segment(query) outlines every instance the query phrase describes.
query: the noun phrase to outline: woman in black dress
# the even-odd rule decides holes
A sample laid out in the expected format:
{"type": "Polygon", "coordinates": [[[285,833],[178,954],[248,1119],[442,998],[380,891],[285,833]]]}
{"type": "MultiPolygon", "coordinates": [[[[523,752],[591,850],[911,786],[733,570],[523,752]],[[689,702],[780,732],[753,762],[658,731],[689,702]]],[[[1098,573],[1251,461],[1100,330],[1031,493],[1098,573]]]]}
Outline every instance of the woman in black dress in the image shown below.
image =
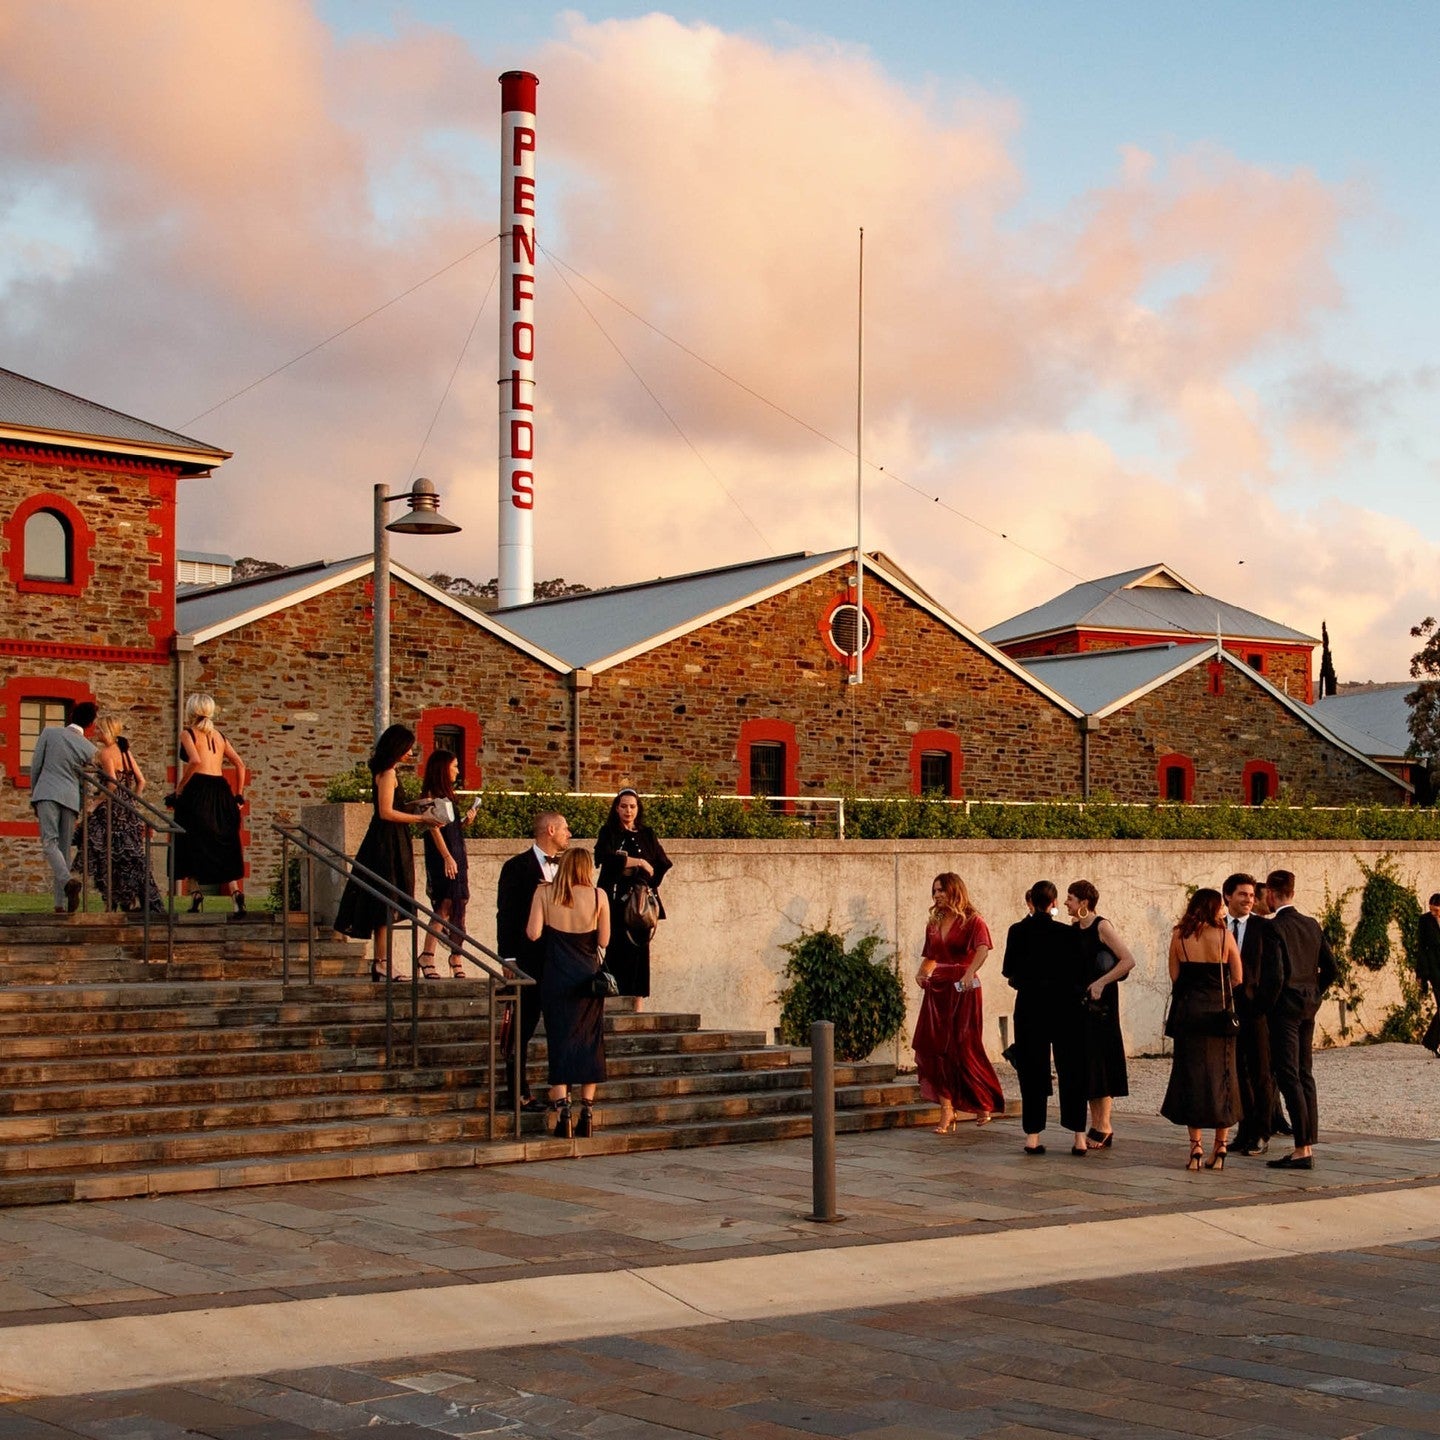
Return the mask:
{"type": "Polygon", "coordinates": [[[527,939],[544,942],[545,964],[539,988],[545,1025],[550,1108],[555,1112],[554,1134],[558,1138],[587,1137],[593,1133],[593,1106],[596,1084],[606,1078],[603,997],[590,991],[611,935],[611,920],[606,893],[596,885],[590,853],[574,846],[561,854],[554,881],[537,886],[526,927],[527,939]],[[570,1087],[579,1086],[582,1107],[578,1118],[572,1116],[570,1087]]]}
{"type": "Polygon", "coordinates": [[[427,980],[441,978],[434,964],[437,945],[447,934],[454,934],[449,962],[453,978],[465,978],[464,958],[456,946],[464,929],[469,891],[464,825],[472,818],[479,803],[478,798],[462,818],[454,788],[459,772],[459,760],[451,751],[435,750],[426,761],[420,801],[436,805],[440,826],[427,828],[423,836],[427,895],[430,905],[442,921],[448,921],[453,930],[438,922],[430,928],[420,959],[422,973],[427,980]]]}
{"type": "Polygon", "coordinates": [[[1203,888],[1196,891],[1170,939],[1168,971],[1173,985],[1168,1026],[1174,1040],[1171,1074],[1160,1114],[1188,1129],[1190,1147],[1186,1170],[1224,1169],[1229,1127],[1240,1120],[1241,1104],[1235,1061],[1236,1038],[1219,1030],[1215,1024],[1224,1009],[1227,989],[1231,997],[1243,982],[1243,963],[1234,939],[1225,926],[1223,897],[1218,890],[1203,888]],[[1203,1128],[1214,1130],[1214,1147],[1210,1159],[1204,1159],[1203,1128]]]}
{"type": "Polygon", "coordinates": [[[1056,886],[1042,879],[1025,896],[1032,912],[1009,929],[1001,972],[1016,993],[1014,1009],[1014,1064],[1020,1083],[1026,1156],[1045,1154],[1041,1136],[1047,1122],[1048,1100],[1051,1094],[1051,1056],[1058,1084],[1061,1126],[1073,1133],[1072,1155],[1086,1154],[1087,1081],[1081,1000],[1088,978],[1076,928],[1058,922],[1051,913],[1057,898],[1056,886]]]}
{"type": "Polygon", "coordinates": [[[1113,1143],[1111,1112],[1113,1098],[1128,1096],[1128,1073],[1119,1012],[1118,985],[1134,967],[1134,958],[1110,921],[1095,913],[1100,894],[1089,880],[1078,880],[1068,887],[1065,907],[1078,930],[1087,987],[1083,993],[1083,1003],[1090,1125],[1086,1136],[1092,1146],[1107,1148],[1113,1143]]]}
{"type": "MultiPolygon", "coordinates": [[[[641,800],[634,789],[626,788],[617,793],[597,840],[595,856],[600,873],[599,883],[609,899],[614,937],[607,955],[607,966],[615,976],[621,995],[636,997],[636,1011],[643,1009],[643,998],[650,994],[650,947],[652,930],[632,934],[624,922],[626,903],[634,886],[647,885],[656,891],[672,865],[652,828],[644,824],[641,800]]],[[[666,916],[662,901],[659,911],[660,919],[666,916]]]]}
{"type": "Polygon", "coordinates": [[[398,978],[392,970],[389,952],[387,923],[395,916],[415,917],[412,824],[438,826],[438,822],[410,814],[400,806],[396,769],[414,749],[415,737],[410,728],[396,724],[384,730],[368,763],[373,779],[373,815],[354,860],[397,888],[404,898],[388,904],[350,878],[342,895],[333,928],[352,938],[374,940],[371,979],[377,981],[398,978]]]}
{"type": "Polygon", "coordinates": [[[186,703],[186,725],[180,737],[184,764],[175,794],[175,821],[185,832],[175,837],[176,877],[193,881],[191,914],[201,910],[204,897],[202,884],[219,884],[233,898],[233,920],[245,917],[240,807],[249,772],[231,744],[214,726],[215,702],[209,694],[190,694],[186,703]],[[234,791],[223,773],[227,761],[235,770],[234,791]]]}

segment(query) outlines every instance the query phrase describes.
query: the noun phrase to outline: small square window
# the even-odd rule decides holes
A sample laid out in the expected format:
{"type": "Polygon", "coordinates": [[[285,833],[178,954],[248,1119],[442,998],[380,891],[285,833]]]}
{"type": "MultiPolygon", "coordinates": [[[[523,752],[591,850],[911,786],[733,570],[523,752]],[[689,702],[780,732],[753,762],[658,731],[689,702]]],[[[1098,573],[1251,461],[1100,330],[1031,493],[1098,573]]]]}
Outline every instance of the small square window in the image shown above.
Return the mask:
{"type": "Polygon", "coordinates": [[[753,741],[749,748],[749,771],[750,793],[756,797],[783,795],[785,782],[785,746],[783,742],[773,741],[753,741]]]}
{"type": "Polygon", "coordinates": [[[1263,804],[1270,798],[1271,776],[1265,771],[1256,770],[1251,773],[1249,779],[1249,805],[1258,806],[1263,804]]]}
{"type": "Polygon", "coordinates": [[[463,788],[465,784],[466,770],[465,744],[465,732],[463,726],[443,724],[435,726],[432,737],[434,750],[444,750],[454,755],[458,762],[457,788],[463,788]]]}
{"type": "Polygon", "coordinates": [[[1186,772],[1183,766],[1176,765],[1166,766],[1164,774],[1165,784],[1165,797],[1168,802],[1184,803],[1186,798],[1186,772]]]}
{"type": "Polygon", "coordinates": [[[20,725],[19,772],[28,778],[31,761],[37,739],[43,728],[67,725],[71,707],[74,702],[64,699],[47,697],[23,698],[20,703],[20,725]]]}
{"type": "Polygon", "coordinates": [[[952,775],[953,757],[948,751],[926,750],[920,755],[920,787],[922,793],[938,793],[948,797],[952,792],[952,775]]]}

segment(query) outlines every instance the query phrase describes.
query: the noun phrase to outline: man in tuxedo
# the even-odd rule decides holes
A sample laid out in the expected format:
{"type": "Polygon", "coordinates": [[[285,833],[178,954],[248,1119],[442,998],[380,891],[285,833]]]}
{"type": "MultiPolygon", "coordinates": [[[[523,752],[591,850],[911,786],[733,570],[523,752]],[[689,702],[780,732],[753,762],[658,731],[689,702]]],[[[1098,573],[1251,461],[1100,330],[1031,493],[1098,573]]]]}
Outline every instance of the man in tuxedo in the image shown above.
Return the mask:
{"type": "Polygon", "coordinates": [[[1234,937],[1242,959],[1244,978],[1234,997],[1239,1029],[1236,1039],[1236,1070],[1242,1105],[1242,1117],[1235,1136],[1235,1148],[1240,1154],[1257,1155],[1268,1150],[1275,1100],[1269,1025],[1269,1018],[1284,982],[1283,945],[1269,921],[1253,914],[1257,883],[1253,876],[1242,872],[1228,876],[1221,890],[1227,909],[1226,926],[1234,937]]]}
{"type": "Polygon", "coordinates": [[[1418,920],[1418,950],[1416,966],[1417,979],[1422,999],[1428,990],[1436,1002],[1437,1010],[1422,1039],[1421,1045],[1440,1056],[1440,892],[1430,895],[1427,912],[1418,920]]]}
{"type": "MultiPolygon", "coordinates": [[[[535,817],[532,845],[503,864],[497,884],[496,934],[498,955],[509,965],[535,980],[535,985],[521,987],[515,1035],[506,1057],[506,1089],[511,1085],[513,1045],[519,1043],[521,1060],[522,1110],[545,1111],[545,1101],[533,1098],[526,1072],[527,1049],[541,1018],[539,991],[544,967],[543,941],[528,941],[525,932],[536,887],[554,879],[558,858],[570,842],[570,829],[562,813],[548,810],[535,817]]],[[[514,1108],[513,1092],[504,1101],[505,1108],[514,1108]]]]}
{"type": "Polygon", "coordinates": [[[81,774],[84,766],[93,760],[95,748],[84,736],[98,715],[96,704],[86,701],[73,706],[69,723],[63,727],[53,726],[43,729],[37,738],[29,765],[30,803],[36,814],[42,851],[52,874],[55,913],[75,912],[79,907],[81,882],[71,874],[71,850],[75,828],[82,805],[81,774]]]}
{"type": "Polygon", "coordinates": [[[1311,1065],[1315,1020],[1321,998],[1334,982],[1337,972],[1333,956],[1319,924],[1294,908],[1295,877],[1291,871],[1272,870],[1266,880],[1267,900],[1273,913],[1270,922],[1285,948],[1284,985],[1270,1018],[1270,1034],[1276,1081],[1284,1096],[1293,1131],[1293,1153],[1267,1162],[1268,1168],[1313,1170],[1313,1145],[1318,1133],[1317,1094],[1311,1065]]]}

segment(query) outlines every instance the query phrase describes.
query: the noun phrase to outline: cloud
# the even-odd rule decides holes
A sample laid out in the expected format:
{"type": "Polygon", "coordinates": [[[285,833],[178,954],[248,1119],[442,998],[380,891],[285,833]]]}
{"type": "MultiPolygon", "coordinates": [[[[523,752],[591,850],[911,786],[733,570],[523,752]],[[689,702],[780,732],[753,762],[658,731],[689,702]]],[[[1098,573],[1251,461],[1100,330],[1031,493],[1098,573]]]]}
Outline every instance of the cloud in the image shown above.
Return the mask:
{"type": "MultiPolygon", "coordinates": [[[[1015,219],[1028,182],[1016,146],[1025,118],[1011,97],[903,86],[865,51],[790,31],[774,42],[658,15],[591,23],[572,15],[538,52],[542,266],[540,275],[538,572],[605,584],[791,549],[846,545],[852,536],[857,239],[865,227],[867,456],[867,542],[885,548],[974,625],[989,624],[1084,577],[1162,558],[1223,596],[1313,632],[1324,612],[1334,635],[1402,674],[1411,603],[1437,555],[1412,528],[1356,507],[1281,514],[1270,499],[1286,445],[1323,464],[1363,444],[1386,415],[1383,383],[1327,365],[1316,327],[1344,299],[1332,258],[1355,199],[1304,170],[1274,172],[1205,145],[1165,155],[1125,148],[1108,183],[1035,220],[1015,219]],[[1280,394],[1254,383],[1253,370],[1278,358],[1300,379],[1280,394]],[[1238,515],[1248,554],[1241,572],[1224,537],[1238,515]],[[1257,522],[1287,534],[1285,546],[1253,545],[1257,522]],[[1294,537],[1318,547],[1323,559],[1296,559],[1294,537]]],[[[462,536],[396,547],[406,563],[486,578],[495,572],[494,294],[498,110],[499,56],[438,26],[406,22],[392,35],[339,36],[301,0],[58,1],[0,9],[0,233],[14,239],[0,281],[0,331],[11,367],[235,450],[216,478],[183,489],[184,543],[293,561],[368,549],[371,484],[404,485],[414,464],[436,478],[462,536]],[[209,408],[340,330],[339,337],[231,403],[209,408]]]]}

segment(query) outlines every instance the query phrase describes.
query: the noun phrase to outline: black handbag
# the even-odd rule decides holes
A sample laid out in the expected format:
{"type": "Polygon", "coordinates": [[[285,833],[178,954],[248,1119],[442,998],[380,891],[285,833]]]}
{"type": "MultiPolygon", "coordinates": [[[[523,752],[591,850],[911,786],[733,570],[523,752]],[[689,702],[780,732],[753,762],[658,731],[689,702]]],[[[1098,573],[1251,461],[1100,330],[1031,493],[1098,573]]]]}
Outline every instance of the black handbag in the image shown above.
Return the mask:
{"type": "Polygon", "coordinates": [[[1176,996],[1173,986],[1162,1032],[1171,1039],[1194,1035],[1234,1038],[1240,1026],[1227,964],[1223,960],[1219,963],[1221,971],[1221,1006],[1196,1010],[1190,1007],[1182,1007],[1177,1015],[1176,996]]]}
{"type": "Polygon", "coordinates": [[[584,997],[605,999],[619,995],[618,981],[612,972],[602,962],[596,972],[581,983],[577,989],[577,993],[584,997]]]}
{"type": "Polygon", "coordinates": [[[646,941],[656,929],[660,916],[660,904],[658,894],[652,886],[642,883],[632,884],[625,900],[623,922],[631,937],[638,943],[646,941]]]}

